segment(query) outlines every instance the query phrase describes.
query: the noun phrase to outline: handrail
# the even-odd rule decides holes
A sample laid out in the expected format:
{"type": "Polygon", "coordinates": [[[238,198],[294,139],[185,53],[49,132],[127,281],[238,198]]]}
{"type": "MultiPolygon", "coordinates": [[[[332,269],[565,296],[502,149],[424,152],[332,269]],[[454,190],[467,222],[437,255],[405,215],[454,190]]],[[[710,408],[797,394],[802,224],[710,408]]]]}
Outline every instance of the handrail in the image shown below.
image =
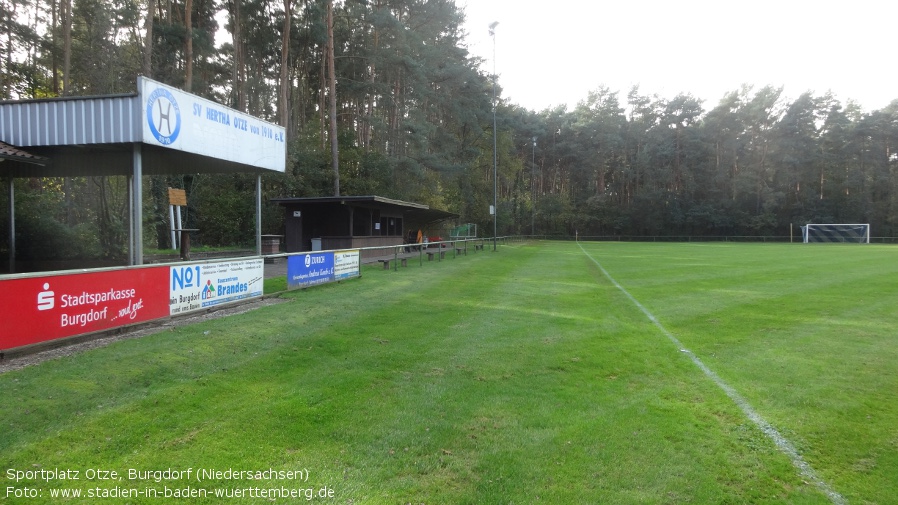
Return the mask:
{"type": "MultiPolygon", "coordinates": [[[[482,245],[484,250],[486,242],[492,242],[493,237],[481,237],[475,238],[448,240],[428,242],[404,244],[398,244],[383,246],[359,247],[332,249],[317,251],[304,251],[263,255],[263,258],[268,259],[285,258],[298,255],[321,253],[352,250],[365,251],[384,251],[384,255],[377,257],[382,259],[385,256],[393,256],[394,268],[395,269],[403,249],[408,248],[418,248],[419,252],[419,263],[423,266],[423,255],[426,250],[432,247],[436,247],[441,252],[444,248],[453,247],[457,243],[464,243],[463,251],[467,255],[467,242],[478,242],[482,245]]],[[[503,242],[512,237],[498,237],[497,239],[503,242]]],[[[456,257],[458,253],[456,249],[453,253],[456,257]]],[[[442,255],[438,255],[438,260],[442,260],[442,255]]]]}

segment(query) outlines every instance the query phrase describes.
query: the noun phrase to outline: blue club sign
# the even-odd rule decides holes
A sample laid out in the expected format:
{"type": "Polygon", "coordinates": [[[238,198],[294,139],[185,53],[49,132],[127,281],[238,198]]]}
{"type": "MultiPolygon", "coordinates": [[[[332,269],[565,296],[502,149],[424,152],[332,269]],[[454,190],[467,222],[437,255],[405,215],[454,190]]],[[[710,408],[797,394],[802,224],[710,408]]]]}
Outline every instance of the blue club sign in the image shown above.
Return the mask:
{"type": "Polygon", "coordinates": [[[170,145],[175,142],[180,132],[181,124],[181,116],[178,104],[172,93],[168,90],[164,88],[157,88],[147,97],[146,106],[146,116],[149,128],[155,139],[162,145],[170,145]]]}

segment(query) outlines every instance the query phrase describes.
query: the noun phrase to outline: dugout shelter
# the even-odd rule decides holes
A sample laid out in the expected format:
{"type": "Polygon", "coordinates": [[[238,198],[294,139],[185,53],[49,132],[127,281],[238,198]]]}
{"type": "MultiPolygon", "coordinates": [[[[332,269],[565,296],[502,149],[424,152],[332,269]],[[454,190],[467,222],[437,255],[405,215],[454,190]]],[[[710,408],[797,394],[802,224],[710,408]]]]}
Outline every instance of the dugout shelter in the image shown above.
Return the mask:
{"type": "Polygon", "coordinates": [[[10,272],[15,270],[15,217],[14,178],[102,176],[107,175],[127,176],[129,180],[130,224],[129,229],[129,265],[143,265],[142,222],[142,179],[143,175],[195,173],[256,173],[256,250],[261,255],[261,175],[268,173],[284,173],[286,163],[286,141],[284,128],[139,75],[136,93],[112,95],[0,102],[0,141],[5,145],[0,156],[0,180],[5,179],[9,194],[10,272]]]}
{"type": "MultiPolygon", "coordinates": [[[[459,218],[457,214],[431,208],[424,204],[402,201],[374,195],[364,196],[343,196],[300,198],[278,198],[271,201],[285,207],[285,244],[287,253],[320,250],[357,249],[363,248],[401,245],[407,242],[408,231],[426,231],[442,221],[459,218]]],[[[362,251],[362,258],[378,253],[362,251]]]]}

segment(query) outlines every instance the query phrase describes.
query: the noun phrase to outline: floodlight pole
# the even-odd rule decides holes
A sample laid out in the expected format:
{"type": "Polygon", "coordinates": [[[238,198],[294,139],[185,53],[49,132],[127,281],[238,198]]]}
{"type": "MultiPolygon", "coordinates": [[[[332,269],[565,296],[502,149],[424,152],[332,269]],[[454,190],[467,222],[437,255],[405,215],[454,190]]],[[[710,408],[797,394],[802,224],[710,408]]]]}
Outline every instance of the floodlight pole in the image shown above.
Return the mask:
{"type": "Polygon", "coordinates": [[[494,67],[492,87],[493,95],[492,101],[494,149],[493,148],[494,188],[493,219],[494,222],[493,251],[497,251],[497,217],[498,213],[497,198],[497,130],[496,111],[497,107],[496,94],[496,54],[495,31],[498,21],[494,21],[489,26],[489,33],[493,40],[493,59],[494,67]]]}
{"type": "Polygon", "coordinates": [[[535,167],[535,150],[537,138],[536,136],[532,136],[532,147],[533,145],[532,153],[531,176],[531,236],[535,236],[535,193],[534,189],[535,167]]]}

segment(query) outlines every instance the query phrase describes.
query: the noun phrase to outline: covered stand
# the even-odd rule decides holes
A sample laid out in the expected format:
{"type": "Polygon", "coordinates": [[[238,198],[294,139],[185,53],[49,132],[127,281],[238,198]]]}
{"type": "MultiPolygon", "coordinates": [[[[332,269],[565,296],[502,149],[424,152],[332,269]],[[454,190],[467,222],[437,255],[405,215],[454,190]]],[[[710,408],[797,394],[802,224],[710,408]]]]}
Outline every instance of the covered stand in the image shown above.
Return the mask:
{"type": "MultiPolygon", "coordinates": [[[[129,265],[143,264],[142,223],[142,176],[157,174],[204,173],[258,173],[256,181],[256,250],[261,255],[261,174],[286,171],[286,142],[284,128],[143,77],[137,77],[137,94],[0,102],[0,140],[12,148],[26,149],[32,158],[13,157],[0,165],[0,177],[66,177],[120,175],[129,177],[130,201],[129,265]]],[[[14,237],[14,212],[10,211],[9,229],[14,237]]],[[[13,267],[15,250],[11,246],[10,261],[13,267]]],[[[13,202],[13,187],[10,181],[10,201],[13,202]]]]}

